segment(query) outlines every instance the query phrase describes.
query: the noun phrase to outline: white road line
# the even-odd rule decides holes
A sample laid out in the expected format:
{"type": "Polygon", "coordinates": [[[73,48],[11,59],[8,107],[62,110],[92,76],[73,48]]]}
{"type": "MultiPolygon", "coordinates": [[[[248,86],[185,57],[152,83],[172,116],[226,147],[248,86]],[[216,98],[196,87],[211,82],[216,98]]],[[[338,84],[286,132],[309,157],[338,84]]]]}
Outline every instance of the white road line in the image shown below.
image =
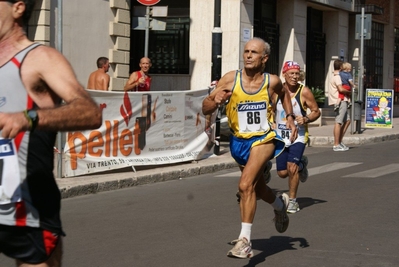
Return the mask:
{"type": "MultiPolygon", "coordinates": [[[[358,162],[334,162],[328,164],[316,167],[310,168],[308,169],[309,173],[309,175],[315,175],[333,171],[342,169],[347,168],[358,165],[364,163],[358,162]]],[[[234,172],[218,175],[215,177],[240,177],[241,173],[240,171],[235,171],[237,172],[234,172]]],[[[274,162],[272,169],[270,170],[276,170],[276,164],[274,162]]]]}
{"type": "MultiPolygon", "coordinates": [[[[216,177],[240,177],[241,175],[241,171],[235,171],[237,172],[232,172],[228,173],[215,176],[216,177]]],[[[271,170],[276,170],[276,165],[277,164],[273,163],[273,166],[271,170]]]]}
{"type": "Polygon", "coordinates": [[[309,175],[310,176],[329,172],[346,168],[362,164],[364,163],[358,162],[336,162],[312,168],[310,168],[308,169],[309,175]]]}
{"type": "Polygon", "coordinates": [[[350,174],[342,177],[353,177],[370,178],[374,178],[378,177],[397,172],[399,171],[399,165],[398,163],[396,164],[391,164],[372,169],[361,172],[350,174]]]}

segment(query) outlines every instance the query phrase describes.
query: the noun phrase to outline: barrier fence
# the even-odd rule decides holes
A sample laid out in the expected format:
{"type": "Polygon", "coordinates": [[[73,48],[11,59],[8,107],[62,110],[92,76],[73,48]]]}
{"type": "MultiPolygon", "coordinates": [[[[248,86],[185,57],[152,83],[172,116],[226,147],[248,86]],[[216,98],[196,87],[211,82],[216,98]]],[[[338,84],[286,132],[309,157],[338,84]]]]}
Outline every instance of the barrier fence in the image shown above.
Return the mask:
{"type": "Polygon", "coordinates": [[[214,137],[211,122],[215,119],[202,114],[202,101],[208,94],[208,89],[194,91],[140,92],[120,92],[87,90],[100,107],[103,115],[103,125],[98,129],[87,131],[77,131],[65,133],[62,160],[62,177],[68,177],[100,172],[123,168],[130,166],[168,164],[201,159],[208,157],[213,154],[214,137]]]}

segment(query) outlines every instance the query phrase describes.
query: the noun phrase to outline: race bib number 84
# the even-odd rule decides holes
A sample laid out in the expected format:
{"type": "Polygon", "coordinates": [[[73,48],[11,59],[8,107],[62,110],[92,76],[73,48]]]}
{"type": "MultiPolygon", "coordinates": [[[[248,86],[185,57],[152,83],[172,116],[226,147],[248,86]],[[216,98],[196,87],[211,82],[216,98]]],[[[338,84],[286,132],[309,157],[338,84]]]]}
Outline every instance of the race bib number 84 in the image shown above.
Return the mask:
{"type": "Polygon", "coordinates": [[[8,204],[13,202],[17,202],[21,200],[20,183],[21,180],[20,177],[18,158],[15,145],[13,140],[9,139],[0,139],[0,204],[8,204]]]}

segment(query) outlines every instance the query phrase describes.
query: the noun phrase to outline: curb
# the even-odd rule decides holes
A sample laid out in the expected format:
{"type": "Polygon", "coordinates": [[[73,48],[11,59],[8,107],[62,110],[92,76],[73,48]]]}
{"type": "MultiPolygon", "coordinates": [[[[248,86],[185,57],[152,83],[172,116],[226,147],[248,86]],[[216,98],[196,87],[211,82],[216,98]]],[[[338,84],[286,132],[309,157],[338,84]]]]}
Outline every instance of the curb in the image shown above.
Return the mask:
{"type": "MultiPolygon", "coordinates": [[[[383,135],[367,136],[351,136],[345,137],[343,138],[343,142],[347,145],[358,145],[374,143],[395,140],[399,139],[399,134],[381,134],[383,135]]],[[[308,145],[317,147],[318,145],[319,147],[326,146],[333,146],[334,144],[334,137],[332,136],[310,136],[308,145]]]]}
{"type": "Polygon", "coordinates": [[[180,163],[177,165],[164,167],[158,166],[151,169],[144,170],[133,173],[130,172],[106,175],[99,175],[91,177],[85,177],[63,178],[57,180],[62,199],[108,191],[126,188],[153,183],[182,179],[204,174],[211,173],[226,169],[237,167],[236,162],[228,155],[215,156],[215,163],[209,163],[212,157],[199,161],[194,161],[187,163],[180,163]]]}

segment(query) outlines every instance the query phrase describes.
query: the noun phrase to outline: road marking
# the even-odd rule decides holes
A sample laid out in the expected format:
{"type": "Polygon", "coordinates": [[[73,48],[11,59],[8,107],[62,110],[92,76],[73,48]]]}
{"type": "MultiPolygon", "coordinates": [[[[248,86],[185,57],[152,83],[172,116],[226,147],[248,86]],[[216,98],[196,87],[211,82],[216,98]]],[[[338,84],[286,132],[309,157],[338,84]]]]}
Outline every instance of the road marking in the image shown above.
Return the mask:
{"type": "Polygon", "coordinates": [[[358,162],[336,162],[312,168],[310,168],[308,169],[309,175],[310,176],[316,175],[324,173],[342,169],[358,165],[362,164],[364,163],[358,162]]]}
{"type": "Polygon", "coordinates": [[[397,172],[399,171],[399,164],[391,164],[372,169],[366,171],[354,173],[342,177],[353,177],[370,178],[374,178],[386,175],[397,172]]]}
{"type": "MultiPolygon", "coordinates": [[[[216,177],[240,177],[241,175],[241,171],[234,171],[236,172],[232,172],[228,173],[215,176],[216,177]]],[[[274,162],[271,170],[271,171],[274,170],[276,170],[276,165],[274,162]]]]}
{"type": "MultiPolygon", "coordinates": [[[[358,162],[333,162],[335,163],[331,163],[324,165],[323,165],[316,167],[310,168],[308,169],[309,175],[316,175],[324,173],[342,169],[347,168],[358,165],[362,164],[364,163],[358,162]]],[[[218,175],[215,177],[240,177],[241,173],[240,171],[235,171],[237,172],[234,172],[218,175]]],[[[270,170],[276,170],[276,164],[274,162],[272,169],[270,170]]]]}

